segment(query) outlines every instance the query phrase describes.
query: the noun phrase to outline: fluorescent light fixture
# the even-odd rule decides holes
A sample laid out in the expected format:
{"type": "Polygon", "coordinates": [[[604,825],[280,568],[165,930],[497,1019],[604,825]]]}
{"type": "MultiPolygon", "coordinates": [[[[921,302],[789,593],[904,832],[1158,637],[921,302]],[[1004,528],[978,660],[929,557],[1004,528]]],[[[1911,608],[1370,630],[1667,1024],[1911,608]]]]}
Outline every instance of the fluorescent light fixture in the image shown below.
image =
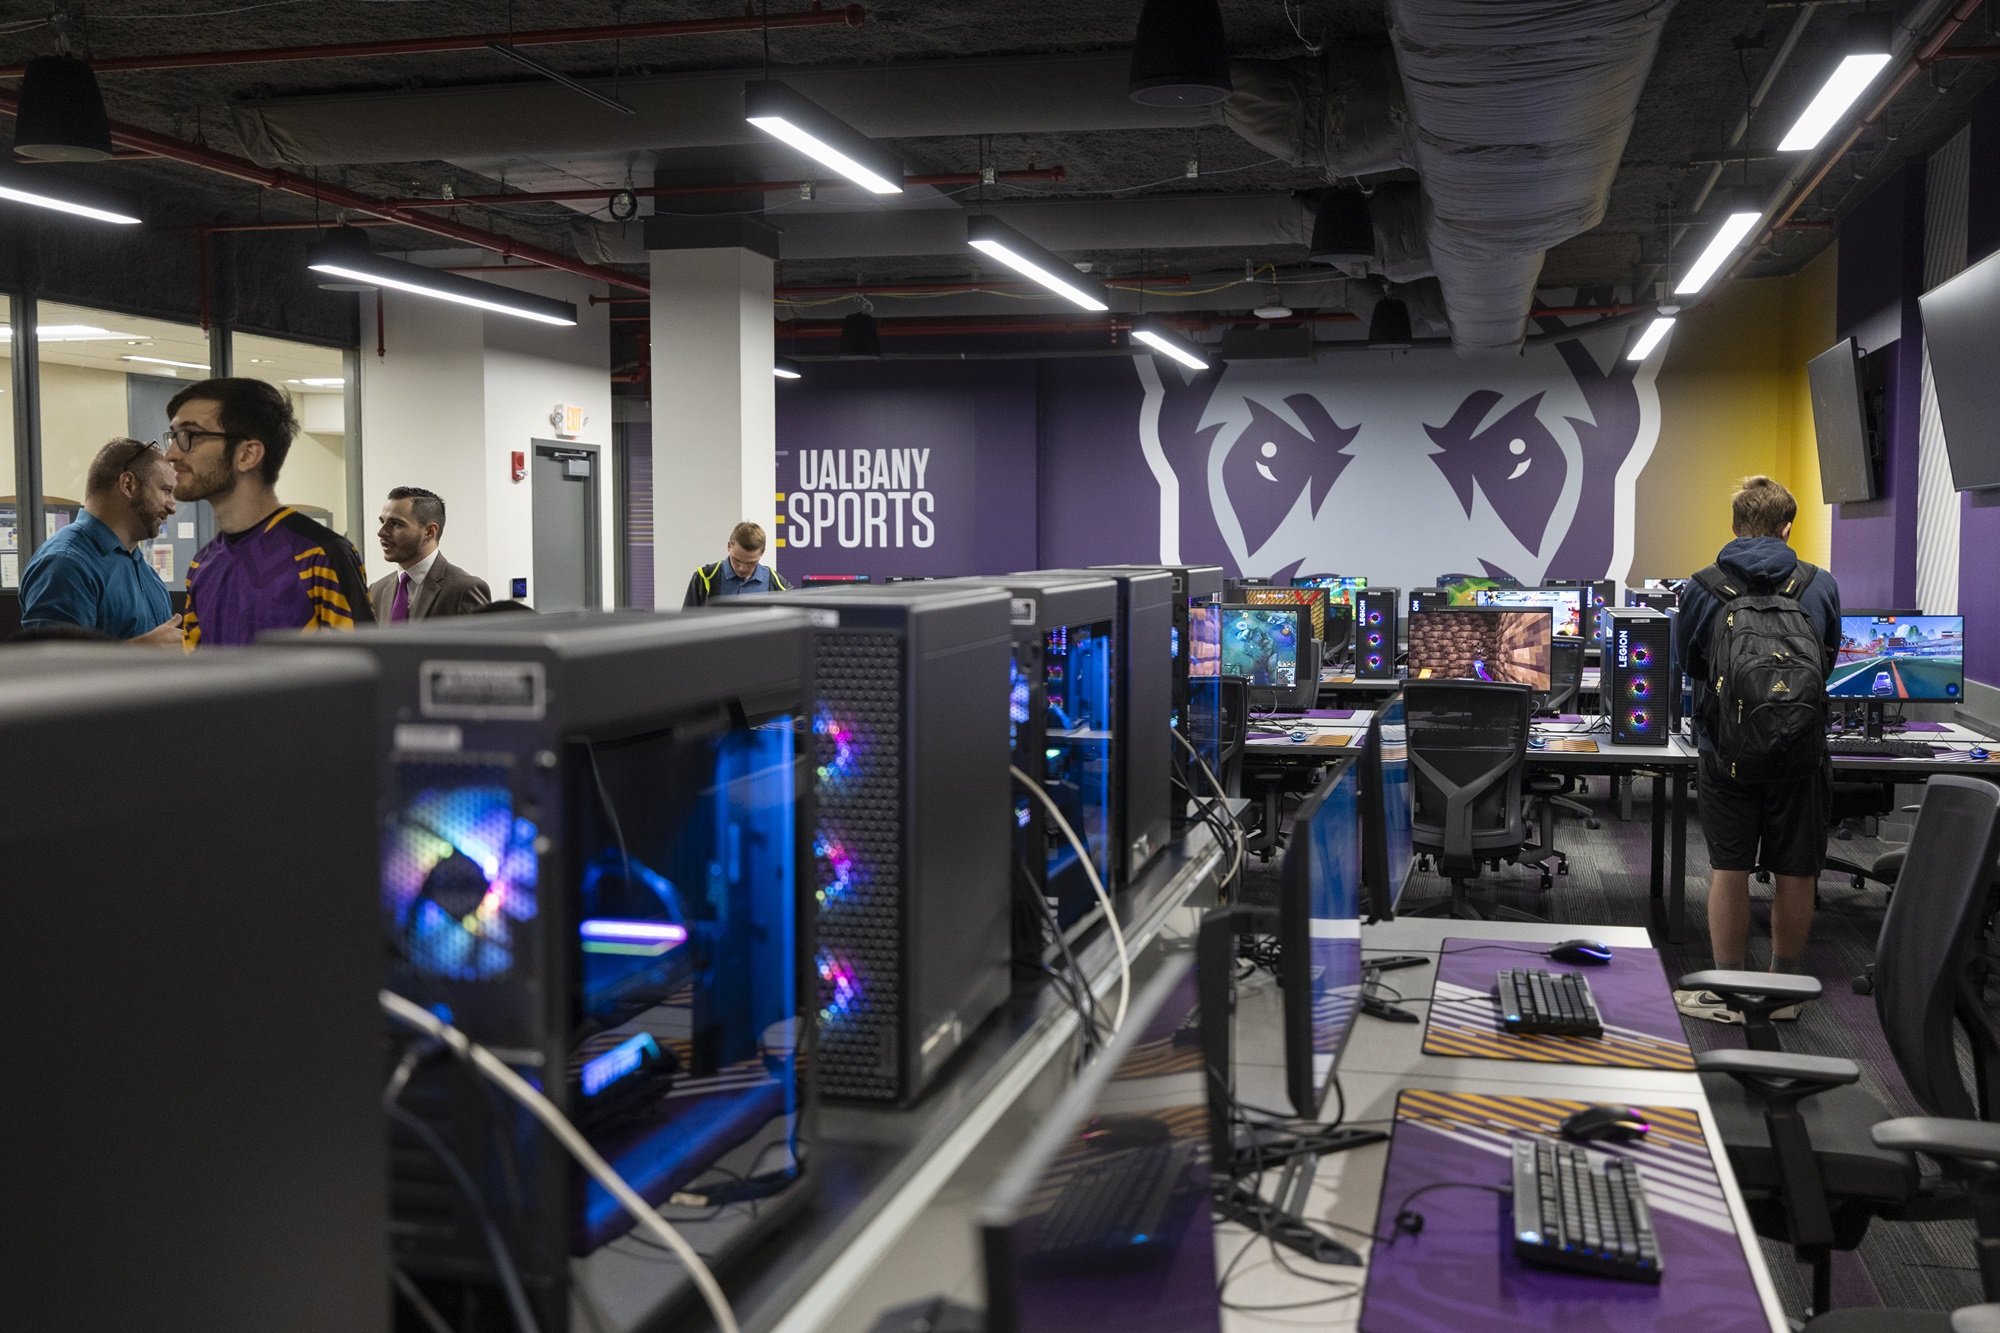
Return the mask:
{"type": "Polygon", "coordinates": [[[788,380],[798,380],[802,378],[802,372],[797,363],[787,358],[780,357],[774,359],[773,373],[776,378],[788,380]]]}
{"type": "Polygon", "coordinates": [[[1644,361],[1665,338],[1675,325],[1675,317],[1661,316],[1653,320],[1635,342],[1626,356],[1627,360],[1637,362],[1644,361]]]}
{"type": "MultiPolygon", "coordinates": [[[[37,342],[77,342],[110,340],[143,341],[139,335],[103,329],[95,326],[79,325],[52,324],[38,326],[36,330],[37,342]]],[[[11,342],[13,335],[12,326],[0,326],[0,343],[11,342]]]]}
{"type": "Polygon", "coordinates": [[[1683,276],[1674,289],[1675,295],[1686,296],[1700,292],[1761,219],[1762,211],[1745,198],[1735,202],[1707,247],[1683,276]]]}
{"type": "Polygon", "coordinates": [[[1109,310],[1106,290],[1101,284],[1083,277],[1069,264],[993,217],[981,215],[968,218],[968,244],[1017,272],[1087,311],[1101,312],[1109,310]]]}
{"type": "Polygon", "coordinates": [[[123,193],[52,176],[48,173],[0,163],[0,198],[108,223],[134,225],[142,222],[135,201],[123,193]]]}
{"type": "Polygon", "coordinates": [[[1172,332],[1155,323],[1146,323],[1132,329],[1132,337],[1168,357],[1193,370],[1207,370],[1210,364],[1202,349],[1190,340],[1172,332]]]}
{"type": "Polygon", "coordinates": [[[1837,48],[1842,58],[1830,76],[1778,145],[1779,152],[1798,152],[1814,150],[1890,62],[1895,32],[1891,17],[1885,13],[1853,15],[1847,21],[1837,48]]]}
{"type": "Polygon", "coordinates": [[[872,193],[884,195],[903,192],[903,167],[885,148],[779,81],[765,80],[745,84],[745,119],[751,124],[872,193]]]}
{"type": "Polygon", "coordinates": [[[202,363],[195,363],[145,356],[127,354],[119,356],[121,361],[142,363],[167,367],[182,368],[205,372],[210,371],[210,365],[202,363]]]}
{"type": "Polygon", "coordinates": [[[311,388],[342,388],[345,384],[344,377],[311,377],[287,379],[286,383],[311,388]]]}
{"type": "Polygon", "coordinates": [[[518,291],[379,255],[345,237],[333,236],[314,245],[307,253],[308,267],[316,272],[380,288],[388,288],[551,325],[574,326],[578,321],[575,305],[555,299],[518,291]]]}

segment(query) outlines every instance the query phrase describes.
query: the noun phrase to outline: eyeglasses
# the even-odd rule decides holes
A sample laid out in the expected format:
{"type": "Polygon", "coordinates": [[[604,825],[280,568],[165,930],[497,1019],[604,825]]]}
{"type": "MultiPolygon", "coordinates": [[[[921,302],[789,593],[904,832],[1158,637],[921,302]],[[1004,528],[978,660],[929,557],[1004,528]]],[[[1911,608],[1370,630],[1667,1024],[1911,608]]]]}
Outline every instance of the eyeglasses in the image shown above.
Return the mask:
{"type": "Polygon", "coordinates": [[[212,431],[189,427],[175,427],[167,430],[155,444],[164,452],[177,447],[184,453],[190,453],[199,440],[212,437],[233,440],[247,438],[240,435],[222,431],[212,431]]]}
{"type": "Polygon", "coordinates": [[[131,472],[138,463],[149,453],[164,458],[164,447],[157,442],[132,440],[130,449],[119,464],[115,476],[131,472]]]}

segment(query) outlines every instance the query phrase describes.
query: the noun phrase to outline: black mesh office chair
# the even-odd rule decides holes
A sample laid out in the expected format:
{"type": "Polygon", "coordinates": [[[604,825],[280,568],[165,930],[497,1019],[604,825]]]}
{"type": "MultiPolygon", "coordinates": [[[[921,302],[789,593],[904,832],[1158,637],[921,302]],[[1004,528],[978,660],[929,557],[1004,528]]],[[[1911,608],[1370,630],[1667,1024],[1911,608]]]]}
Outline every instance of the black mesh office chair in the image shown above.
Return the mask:
{"type": "MultiPolygon", "coordinates": [[[[1859,1067],[1850,1060],[1786,1054],[1777,1048],[1771,1011],[1819,995],[1816,978],[1713,970],[1682,977],[1681,987],[1716,992],[1743,1015],[1751,1050],[1708,1051],[1696,1057],[1715,1118],[1758,1233],[1788,1243],[1813,1267],[1813,1309],[1823,1312],[1830,1302],[1830,1250],[1857,1247],[1874,1217],[1915,1221],[1974,1215],[2000,1228],[2000,1204],[1990,1166],[1961,1160],[1938,1182],[1921,1181],[1913,1153],[1930,1150],[1908,1136],[1875,1134],[1891,1111],[1858,1085],[1859,1067]]],[[[1969,976],[1977,959],[1989,879],[2000,840],[2000,788],[1979,780],[1942,775],[1928,783],[1897,892],[1888,903],[1878,947],[1874,996],[1877,1013],[1898,1069],[1918,1104],[1931,1116],[1991,1121],[2000,1102],[2000,1031],[1969,976]],[[1968,1087],[1954,1054],[1954,1030],[1963,1030],[1973,1055],[1973,1082],[1968,1087]]]]}
{"type": "Polygon", "coordinates": [[[1526,685],[1460,681],[1410,681],[1403,685],[1414,796],[1413,841],[1416,852],[1431,857],[1452,885],[1449,900],[1400,909],[1406,914],[1538,921],[1542,918],[1493,903],[1474,904],[1465,881],[1478,875],[1482,866],[1518,861],[1526,843],[1528,825],[1524,805],[1525,760],[1533,693],[1526,685]]]}

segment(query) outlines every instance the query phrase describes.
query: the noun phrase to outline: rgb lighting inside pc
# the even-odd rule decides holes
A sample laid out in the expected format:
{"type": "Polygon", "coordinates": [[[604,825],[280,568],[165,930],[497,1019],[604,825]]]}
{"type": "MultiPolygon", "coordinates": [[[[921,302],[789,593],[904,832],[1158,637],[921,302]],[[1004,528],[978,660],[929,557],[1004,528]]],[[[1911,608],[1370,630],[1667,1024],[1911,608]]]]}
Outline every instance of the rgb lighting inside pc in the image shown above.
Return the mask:
{"type": "Polygon", "coordinates": [[[823,705],[815,714],[813,730],[816,741],[817,778],[822,789],[839,790],[854,779],[859,759],[855,734],[850,724],[836,717],[823,705]]]}
{"type": "Polygon", "coordinates": [[[820,1022],[829,1025],[836,1024],[857,1010],[862,1004],[863,991],[852,965],[845,960],[822,950],[817,956],[816,964],[821,986],[822,1005],[819,1011],[820,1022]]]}
{"type": "MultiPolygon", "coordinates": [[[[1094,624],[1056,627],[1045,634],[1043,659],[1046,714],[1043,787],[1089,852],[1101,881],[1109,884],[1111,873],[1113,678],[1111,623],[1094,624]]],[[[1059,901],[1058,921],[1066,927],[1083,914],[1094,900],[1067,839],[1052,828],[1046,851],[1045,890],[1059,901]]]]}
{"type": "Polygon", "coordinates": [[[422,973],[462,980],[496,980],[509,974],[516,961],[515,930],[537,915],[536,825],[514,813],[514,799],[504,770],[419,766],[404,770],[405,792],[395,822],[385,829],[382,864],[385,911],[409,964],[422,973]]]}
{"type": "Polygon", "coordinates": [[[1636,733],[1644,733],[1650,731],[1651,721],[1649,712],[1644,709],[1635,708],[1628,713],[1628,724],[1631,730],[1636,733]]]}

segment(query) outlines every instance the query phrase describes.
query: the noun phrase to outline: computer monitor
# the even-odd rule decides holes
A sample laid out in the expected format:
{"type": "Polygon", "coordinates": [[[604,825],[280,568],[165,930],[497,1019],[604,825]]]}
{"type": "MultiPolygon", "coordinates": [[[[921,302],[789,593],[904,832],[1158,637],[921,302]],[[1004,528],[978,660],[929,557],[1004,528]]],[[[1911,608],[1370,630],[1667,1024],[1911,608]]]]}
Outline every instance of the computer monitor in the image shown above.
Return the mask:
{"type": "Polygon", "coordinates": [[[1200,993],[1191,958],[1172,955],[1133,1000],[1120,1034],[1055,1105],[980,1205],[979,1216],[987,1300],[985,1333],[1205,1333],[1220,1332],[1207,1081],[1200,1045],[1181,1036],[1196,1012],[1200,993]],[[1139,1202],[1117,1207],[1121,1190],[1136,1196],[1139,1202]]]}
{"type": "Polygon", "coordinates": [[[817,574],[801,576],[798,586],[805,588],[851,584],[866,584],[871,582],[871,576],[866,574],[817,574]]]}
{"type": "Polygon", "coordinates": [[[1551,616],[1539,610],[1454,607],[1446,610],[1415,613],[1410,618],[1408,648],[1409,679],[1471,679],[1524,684],[1543,694],[1549,690],[1553,641],[1551,616]]]}
{"type": "Polygon", "coordinates": [[[1560,637],[1581,638],[1585,631],[1583,608],[1585,597],[1583,589],[1573,587],[1542,586],[1521,588],[1491,588],[1478,590],[1475,595],[1475,604],[1482,607],[1546,607],[1552,611],[1555,634],[1560,637]]]}
{"type": "Polygon", "coordinates": [[[1243,604],[1258,606],[1277,606],[1298,605],[1307,608],[1310,615],[1311,636],[1323,642],[1328,639],[1328,594],[1325,589],[1314,587],[1245,587],[1231,600],[1243,604]]]}
{"type": "Polygon", "coordinates": [[[1343,576],[1331,574],[1316,574],[1293,578],[1293,585],[1299,587],[1315,587],[1327,590],[1331,602],[1352,606],[1354,601],[1354,594],[1368,586],[1368,579],[1363,576],[1343,576]]]}
{"type": "Polygon", "coordinates": [[[1955,703],[1963,698],[1965,686],[1963,653],[1964,619],[1960,616],[1842,616],[1836,661],[1829,674],[1827,691],[1830,697],[1955,703]]]}
{"type": "Polygon", "coordinates": [[[1391,919],[1414,864],[1411,784],[1405,705],[1400,691],[1373,711],[1361,751],[1360,795],[1363,842],[1362,876],[1366,894],[1366,916],[1371,922],[1391,919]]]}
{"type": "Polygon", "coordinates": [[[1446,609],[1450,604],[1450,595],[1444,588],[1417,588],[1410,591],[1407,602],[1406,615],[1422,611],[1446,609]]]}
{"type": "Polygon", "coordinates": [[[1303,632],[1304,608],[1256,606],[1221,604],[1220,675],[1242,677],[1249,685],[1253,712],[1311,708],[1317,694],[1318,644],[1303,632]]]}
{"type": "Polygon", "coordinates": [[[1519,587],[1518,580],[1509,577],[1465,574],[1448,574],[1438,576],[1437,586],[1445,591],[1452,606],[1475,606],[1477,594],[1482,589],[1519,587]]]}
{"type": "Polygon", "coordinates": [[[1336,1063],[1356,1017],[1361,984],[1360,907],[1364,861],[1361,808],[1361,767],[1351,755],[1324,769],[1319,783],[1298,809],[1284,859],[1278,911],[1279,963],[1277,973],[1282,999],[1287,1092],[1296,1115],[1317,1121],[1336,1063]]]}

